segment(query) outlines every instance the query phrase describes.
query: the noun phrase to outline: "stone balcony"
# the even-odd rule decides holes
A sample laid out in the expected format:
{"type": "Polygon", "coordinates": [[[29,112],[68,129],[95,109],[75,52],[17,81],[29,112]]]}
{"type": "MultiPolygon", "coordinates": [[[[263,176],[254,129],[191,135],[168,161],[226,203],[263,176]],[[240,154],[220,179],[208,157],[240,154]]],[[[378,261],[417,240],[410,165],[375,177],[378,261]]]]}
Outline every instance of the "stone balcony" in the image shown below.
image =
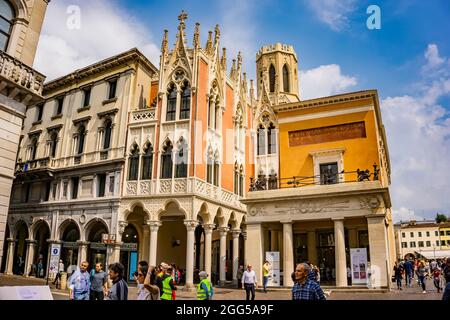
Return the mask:
{"type": "Polygon", "coordinates": [[[140,123],[145,122],[152,121],[156,120],[156,108],[145,108],[147,109],[142,109],[135,111],[131,111],[131,116],[130,123],[140,123]]]}
{"type": "Polygon", "coordinates": [[[45,76],[2,51],[0,51],[0,94],[16,101],[28,107],[33,105],[42,101],[42,94],[45,76]]]}

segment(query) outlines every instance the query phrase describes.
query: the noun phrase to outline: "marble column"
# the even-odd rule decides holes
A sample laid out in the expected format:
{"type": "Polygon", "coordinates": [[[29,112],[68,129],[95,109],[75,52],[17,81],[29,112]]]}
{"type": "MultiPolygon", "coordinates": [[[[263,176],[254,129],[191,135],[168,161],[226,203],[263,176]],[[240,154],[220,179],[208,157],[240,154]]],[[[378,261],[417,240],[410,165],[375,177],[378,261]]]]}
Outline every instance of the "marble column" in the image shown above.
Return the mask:
{"type": "Polygon", "coordinates": [[[315,231],[309,231],[307,234],[307,240],[308,256],[308,260],[315,265],[318,265],[317,252],[316,239],[316,235],[315,231]]]}
{"type": "Polygon", "coordinates": [[[149,257],[150,249],[149,250],[150,244],[150,235],[149,228],[145,225],[143,225],[143,239],[142,243],[141,256],[139,259],[140,260],[149,261],[149,257]]]}
{"type": "Polygon", "coordinates": [[[5,274],[9,275],[13,275],[13,268],[14,258],[15,244],[15,240],[11,238],[9,238],[7,239],[8,245],[7,258],[6,263],[6,267],[5,274]]]}
{"type": "Polygon", "coordinates": [[[348,286],[347,280],[346,263],[345,238],[344,218],[336,218],[338,219],[333,219],[334,223],[335,250],[335,263],[336,287],[344,287],[348,286]]]}
{"type": "Polygon", "coordinates": [[[157,249],[158,233],[159,227],[163,224],[159,221],[147,221],[148,226],[149,224],[150,230],[150,242],[149,261],[149,265],[152,266],[157,266],[157,249]]]}
{"type": "Polygon", "coordinates": [[[237,285],[238,280],[237,278],[237,274],[239,266],[239,238],[241,231],[240,229],[234,229],[233,231],[232,229],[233,243],[233,258],[232,262],[233,266],[233,272],[232,274],[233,284],[237,285]]]}
{"type": "Polygon", "coordinates": [[[257,223],[253,224],[248,223],[247,226],[245,236],[246,234],[245,255],[245,265],[251,264],[253,267],[253,269],[257,275],[258,284],[262,284],[262,266],[264,257],[263,256],[264,244],[263,229],[261,223],[257,223]]]}
{"type": "Polygon", "coordinates": [[[28,239],[26,240],[27,246],[26,256],[25,263],[24,276],[29,278],[29,274],[31,270],[31,264],[33,263],[35,251],[35,246],[37,242],[34,240],[28,239]]]}
{"type": "Polygon", "coordinates": [[[372,277],[371,281],[374,287],[389,287],[389,271],[394,267],[390,265],[388,270],[389,258],[389,247],[387,233],[387,228],[385,224],[385,215],[374,215],[372,216],[367,216],[367,221],[369,238],[370,258],[372,277]]]}
{"type": "Polygon", "coordinates": [[[204,224],[203,227],[205,234],[205,270],[204,270],[211,278],[211,262],[212,254],[211,250],[212,242],[212,233],[216,225],[212,224],[204,224]]]}
{"type": "Polygon", "coordinates": [[[293,233],[292,226],[293,222],[282,222],[283,226],[283,231],[284,237],[283,241],[284,249],[283,258],[284,256],[283,263],[283,286],[287,287],[288,286],[292,286],[293,284],[292,280],[291,275],[294,270],[293,237],[293,233]]]}
{"type": "Polygon", "coordinates": [[[186,278],[185,291],[194,291],[196,290],[193,283],[194,256],[195,234],[195,230],[198,224],[198,222],[194,220],[188,220],[184,222],[187,230],[187,241],[186,264],[186,278]]]}
{"type": "MultiPolygon", "coordinates": [[[[80,265],[82,262],[87,261],[87,251],[89,243],[90,242],[82,241],[77,241],[78,247],[78,261],[77,265],[80,265]]],[[[93,266],[88,266],[91,267],[93,266]]]]}
{"type": "Polygon", "coordinates": [[[220,235],[220,285],[224,285],[226,281],[226,269],[225,271],[226,263],[226,248],[227,244],[226,242],[229,229],[228,227],[221,227],[220,229],[219,227],[220,235]]]}

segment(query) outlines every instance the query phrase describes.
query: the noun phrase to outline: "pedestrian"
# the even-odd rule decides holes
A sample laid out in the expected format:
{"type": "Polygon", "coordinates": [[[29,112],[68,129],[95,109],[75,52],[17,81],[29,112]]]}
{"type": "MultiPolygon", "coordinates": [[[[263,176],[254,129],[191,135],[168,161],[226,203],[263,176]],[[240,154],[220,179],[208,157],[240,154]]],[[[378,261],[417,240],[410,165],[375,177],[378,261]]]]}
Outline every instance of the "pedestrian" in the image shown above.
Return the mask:
{"type": "Polygon", "coordinates": [[[103,267],[102,263],[97,263],[96,262],[95,269],[91,270],[90,279],[91,283],[90,292],[90,300],[104,300],[105,293],[106,293],[108,289],[107,285],[108,281],[108,274],[102,269],[103,267]]]}
{"type": "Polygon", "coordinates": [[[351,285],[352,276],[351,273],[351,269],[348,265],[346,270],[347,274],[347,281],[348,285],[351,285]]]}
{"type": "Polygon", "coordinates": [[[144,281],[144,286],[150,293],[150,294],[147,300],[160,300],[160,291],[157,285],[156,286],[157,274],[157,268],[153,266],[150,266],[144,281]]]}
{"type": "Polygon", "coordinates": [[[244,271],[244,267],[241,265],[238,270],[237,273],[238,289],[242,289],[242,279],[244,271]]]}
{"type": "Polygon", "coordinates": [[[397,284],[397,288],[398,290],[402,290],[402,281],[403,267],[396,261],[393,269],[394,271],[394,277],[397,284]]]}
{"type": "Polygon", "coordinates": [[[43,278],[44,276],[43,259],[40,257],[38,261],[37,268],[37,277],[39,278],[43,278]]]}
{"type": "Polygon", "coordinates": [[[427,270],[424,262],[422,260],[419,264],[417,271],[418,276],[419,278],[419,282],[423,290],[423,293],[426,293],[426,287],[425,283],[427,275],[427,270]]]}
{"type": "Polygon", "coordinates": [[[406,258],[405,258],[403,263],[405,276],[405,285],[411,287],[411,283],[413,272],[413,267],[410,261],[406,258]]]}
{"type": "Polygon", "coordinates": [[[294,286],[292,290],[292,300],[326,300],[324,293],[319,284],[315,281],[311,280],[310,276],[311,267],[306,263],[301,263],[296,265],[295,272],[295,282],[294,286]]]}
{"type": "Polygon", "coordinates": [[[441,271],[436,265],[436,268],[432,271],[433,279],[434,286],[437,288],[437,293],[440,293],[440,289],[441,291],[443,288],[443,280],[441,276],[441,271]]]}
{"type": "Polygon", "coordinates": [[[267,285],[269,280],[269,276],[271,268],[269,261],[265,260],[263,266],[263,289],[264,293],[267,293],[267,285]]]}
{"type": "Polygon", "coordinates": [[[57,287],[56,288],[60,287],[60,285],[61,273],[64,272],[65,268],[63,261],[63,260],[60,259],[59,261],[57,273],[54,282],[53,280],[53,284],[57,287]]]}
{"type": "Polygon", "coordinates": [[[450,301],[450,282],[448,282],[445,288],[444,293],[442,299],[442,300],[446,301],[450,301]]]}
{"type": "Polygon", "coordinates": [[[250,292],[251,294],[251,300],[255,300],[255,290],[257,287],[257,277],[256,272],[252,269],[252,265],[248,263],[247,268],[247,269],[243,274],[242,282],[244,286],[246,293],[246,301],[250,300],[250,292]]]}
{"type": "Polygon", "coordinates": [[[128,286],[126,282],[123,278],[124,274],[124,266],[120,263],[114,263],[108,266],[109,274],[110,279],[111,279],[113,284],[106,295],[105,300],[128,300],[128,286]]]}
{"type": "Polygon", "coordinates": [[[199,271],[200,282],[197,288],[197,300],[211,300],[214,293],[213,288],[211,283],[208,279],[208,275],[205,271],[201,271],[200,273],[199,271]]]}
{"type": "Polygon", "coordinates": [[[443,264],[442,273],[447,284],[450,283],[450,256],[448,259],[447,257],[445,264],[443,264]]]}
{"type": "Polygon", "coordinates": [[[90,294],[90,286],[91,286],[89,273],[87,271],[89,263],[85,261],[81,263],[79,270],[78,268],[69,279],[68,284],[69,282],[69,298],[72,300],[89,300],[90,294]]]}
{"type": "Polygon", "coordinates": [[[157,279],[156,283],[160,291],[160,299],[163,300],[173,300],[173,291],[176,291],[177,289],[174,284],[171,274],[172,274],[172,268],[168,265],[165,263],[161,263],[161,267],[163,271],[163,274],[157,279]]]}
{"type": "Polygon", "coordinates": [[[145,281],[148,271],[148,263],[141,261],[138,265],[138,271],[135,272],[135,280],[137,283],[137,296],[136,300],[151,300],[150,297],[151,294],[149,290],[144,285],[145,281]]]}

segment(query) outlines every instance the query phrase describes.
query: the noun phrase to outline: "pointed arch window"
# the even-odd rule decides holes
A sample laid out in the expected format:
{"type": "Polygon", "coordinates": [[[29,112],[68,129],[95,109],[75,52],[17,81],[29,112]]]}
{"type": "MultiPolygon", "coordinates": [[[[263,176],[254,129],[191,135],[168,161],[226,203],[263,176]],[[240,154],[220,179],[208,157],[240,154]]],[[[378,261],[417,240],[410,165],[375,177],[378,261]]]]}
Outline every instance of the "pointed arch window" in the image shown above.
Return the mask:
{"type": "Polygon", "coordinates": [[[7,50],[11,34],[13,23],[14,18],[15,20],[16,15],[15,11],[9,1],[4,0],[0,0],[0,50],[7,52],[7,50]]]}
{"type": "Polygon", "coordinates": [[[190,114],[191,94],[191,89],[189,83],[185,82],[185,83],[182,90],[181,100],[180,119],[189,119],[190,114]]]}
{"type": "Polygon", "coordinates": [[[104,138],[103,145],[103,149],[108,149],[110,148],[110,144],[112,129],[112,121],[109,119],[105,121],[104,138]]]}
{"type": "Polygon", "coordinates": [[[152,179],[152,175],[153,157],[153,147],[151,143],[148,143],[145,148],[144,150],[142,166],[142,180],[148,180],[152,179]]]}
{"type": "Polygon", "coordinates": [[[268,154],[276,154],[276,132],[275,127],[272,122],[270,125],[267,130],[267,134],[268,140],[267,138],[268,144],[268,154]]]}
{"type": "Polygon", "coordinates": [[[83,153],[84,149],[85,140],[86,130],[84,126],[82,124],[79,128],[78,133],[79,137],[78,142],[77,155],[79,155],[83,153]]]}
{"type": "Polygon", "coordinates": [[[132,148],[130,157],[129,158],[129,170],[128,179],[129,181],[133,181],[138,180],[139,156],[140,158],[139,152],[140,152],[139,148],[135,143],[132,148]]]}
{"type": "Polygon", "coordinates": [[[257,154],[260,155],[265,155],[266,153],[265,130],[263,126],[261,124],[258,128],[257,133],[257,154]]]}
{"type": "Polygon", "coordinates": [[[284,92],[290,92],[289,73],[288,67],[286,63],[283,67],[283,86],[284,92]]]}
{"type": "Polygon", "coordinates": [[[38,141],[36,137],[32,139],[30,147],[30,160],[34,160],[36,159],[37,149],[38,141]]]}
{"type": "Polygon", "coordinates": [[[214,161],[212,157],[213,156],[208,155],[207,162],[207,182],[212,184],[213,182],[213,167],[214,161]]]}
{"type": "Polygon", "coordinates": [[[188,154],[187,149],[187,145],[185,141],[181,139],[176,155],[176,163],[175,161],[176,167],[175,178],[182,178],[187,177],[187,156],[188,154]]]}
{"type": "Polygon", "coordinates": [[[219,160],[217,159],[215,159],[214,164],[214,179],[213,183],[215,186],[219,186],[219,182],[220,168],[219,160]]]}
{"type": "Polygon", "coordinates": [[[237,194],[238,194],[239,190],[239,171],[237,162],[236,161],[234,168],[234,193],[237,194]]]}
{"type": "Polygon", "coordinates": [[[55,158],[56,157],[57,145],[58,139],[58,135],[57,133],[53,133],[51,136],[50,141],[51,139],[50,154],[51,158],[55,158]]]}
{"type": "Polygon", "coordinates": [[[168,179],[172,178],[173,167],[173,163],[172,154],[173,146],[171,142],[167,141],[163,148],[163,151],[161,157],[161,179],[168,179]]]}
{"type": "Polygon", "coordinates": [[[176,117],[176,111],[177,95],[177,91],[174,85],[173,85],[169,88],[167,96],[167,106],[166,121],[174,121],[176,117]]]}
{"type": "Polygon", "coordinates": [[[244,180],[244,170],[242,165],[240,166],[239,175],[239,196],[243,197],[244,180]]]}
{"type": "Polygon", "coordinates": [[[275,80],[276,76],[275,67],[271,64],[270,68],[269,69],[269,89],[271,93],[275,92],[275,80]]]}

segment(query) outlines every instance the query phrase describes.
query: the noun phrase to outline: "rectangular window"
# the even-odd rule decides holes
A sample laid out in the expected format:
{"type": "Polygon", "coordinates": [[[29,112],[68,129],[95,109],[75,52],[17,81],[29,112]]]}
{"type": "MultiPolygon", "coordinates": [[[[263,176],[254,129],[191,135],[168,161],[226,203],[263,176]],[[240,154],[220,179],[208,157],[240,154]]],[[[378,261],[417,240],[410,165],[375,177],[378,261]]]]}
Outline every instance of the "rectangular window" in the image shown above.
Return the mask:
{"type": "Polygon", "coordinates": [[[56,99],[57,108],[56,113],[56,115],[61,115],[63,111],[64,97],[65,96],[61,97],[60,97],[56,99]]]}
{"type": "Polygon", "coordinates": [[[447,240],[447,246],[450,246],[450,240],[447,240]]]}
{"type": "Polygon", "coordinates": [[[402,234],[402,238],[405,238],[406,236],[404,232],[402,234]]]}
{"type": "Polygon", "coordinates": [[[416,246],[416,242],[412,241],[411,243],[410,241],[410,246],[411,248],[415,248],[416,246]]]}
{"type": "Polygon", "coordinates": [[[109,81],[109,92],[108,99],[114,99],[116,96],[117,83],[117,79],[116,79],[109,81]]]}
{"type": "Polygon", "coordinates": [[[84,98],[83,103],[83,107],[86,107],[90,105],[91,91],[91,87],[83,89],[84,98]]]}
{"type": "Polygon", "coordinates": [[[419,248],[422,247],[424,247],[424,242],[423,241],[419,241],[418,244],[419,248]]]}
{"type": "Polygon", "coordinates": [[[439,236],[439,232],[437,231],[435,231],[435,236],[439,236]]]}
{"type": "Polygon", "coordinates": [[[418,232],[418,237],[422,237],[422,232],[418,232]]]}
{"type": "Polygon", "coordinates": [[[447,230],[446,233],[447,237],[448,236],[450,235],[450,230],[447,230]]]}
{"type": "Polygon", "coordinates": [[[114,188],[115,178],[114,176],[110,176],[109,192],[109,193],[113,194],[114,192],[114,188]]]}
{"type": "Polygon", "coordinates": [[[24,201],[26,204],[29,200],[30,193],[31,189],[31,184],[26,184],[25,189],[25,197],[24,201]]]}
{"type": "Polygon", "coordinates": [[[98,176],[97,174],[98,182],[98,197],[104,197],[105,195],[105,190],[106,178],[106,174],[99,174],[98,176]]]}
{"type": "Polygon", "coordinates": [[[444,231],[440,231],[440,235],[442,236],[446,235],[444,233],[444,231]]]}
{"type": "Polygon", "coordinates": [[[402,248],[407,248],[407,242],[402,242],[402,248]]]}
{"type": "Polygon", "coordinates": [[[436,246],[440,246],[440,241],[438,240],[436,240],[436,246]]]}
{"type": "Polygon", "coordinates": [[[49,201],[51,189],[51,182],[47,182],[46,187],[45,193],[45,197],[44,201],[47,202],[49,201]]]}
{"type": "Polygon", "coordinates": [[[166,120],[167,121],[174,121],[176,118],[176,104],[177,102],[176,97],[177,99],[176,91],[173,91],[168,97],[167,105],[166,120]]]}
{"type": "Polygon", "coordinates": [[[426,245],[427,247],[431,247],[431,241],[426,241],[426,245]]]}
{"type": "Polygon", "coordinates": [[[78,195],[79,178],[77,177],[73,177],[72,180],[72,199],[77,199],[78,195]]]}
{"type": "Polygon", "coordinates": [[[69,182],[65,181],[63,183],[63,197],[67,197],[68,183],[69,182]]]}
{"type": "Polygon", "coordinates": [[[53,200],[56,200],[57,184],[55,182],[52,187],[52,196],[53,200]]]}
{"type": "Polygon", "coordinates": [[[37,117],[36,121],[41,121],[42,119],[44,105],[42,104],[41,104],[37,106],[37,117]]]}
{"type": "Polygon", "coordinates": [[[414,237],[414,232],[410,232],[410,237],[414,238],[412,237],[414,237]]]}
{"type": "Polygon", "coordinates": [[[430,232],[428,230],[426,233],[427,238],[428,237],[430,237],[430,232]]]}
{"type": "Polygon", "coordinates": [[[337,176],[338,170],[338,165],[335,161],[335,163],[320,164],[320,178],[321,182],[320,182],[322,185],[335,184],[338,182],[337,176]]]}

